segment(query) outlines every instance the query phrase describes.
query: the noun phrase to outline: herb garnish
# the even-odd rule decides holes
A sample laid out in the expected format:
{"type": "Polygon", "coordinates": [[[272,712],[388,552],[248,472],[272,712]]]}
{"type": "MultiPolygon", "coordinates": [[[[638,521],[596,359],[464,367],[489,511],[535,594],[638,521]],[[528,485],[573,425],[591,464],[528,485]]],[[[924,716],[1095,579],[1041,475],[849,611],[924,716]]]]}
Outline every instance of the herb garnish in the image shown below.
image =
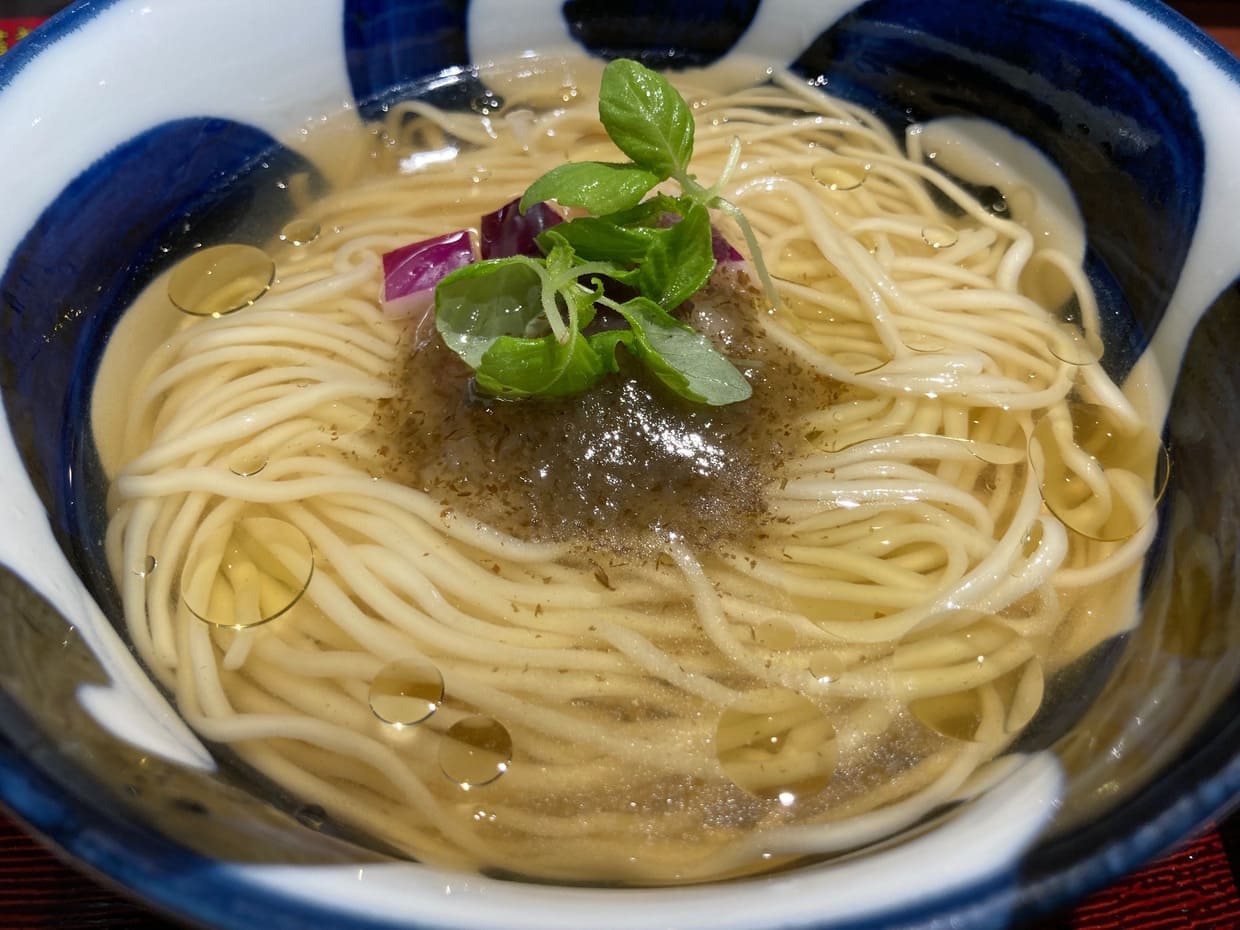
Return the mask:
{"type": "Polygon", "coordinates": [[[722,405],[748,399],[752,389],[741,373],[700,334],[669,313],[704,286],[715,266],[709,208],[723,209],[740,223],[765,286],[772,290],[752,231],[739,209],[718,196],[740,154],[736,139],[724,174],[711,189],[702,187],[688,171],[695,138],[690,106],[663,76],[629,59],[611,61],[604,70],[599,95],[600,122],[630,163],[577,162],[556,167],[531,184],[520,202],[522,212],[547,199],[592,213],[546,229],[537,240],[544,257],[515,256],[478,262],[451,273],[440,282],[435,291],[435,323],[445,343],[473,369],[479,390],[500,397],[562,397],[587,390],[618,368],[616,350],[621,344],[655,376],[679,395],[699,403],[722,405]],[[616,313],[629,326],[585,334],[600,306],[616,313]],[[604,279],[624,284],[635,296],[620,302],[604,294],[604,279]],[[648,195],[657,184],[670,178],[680,186],[680,196],[648,195]]]}

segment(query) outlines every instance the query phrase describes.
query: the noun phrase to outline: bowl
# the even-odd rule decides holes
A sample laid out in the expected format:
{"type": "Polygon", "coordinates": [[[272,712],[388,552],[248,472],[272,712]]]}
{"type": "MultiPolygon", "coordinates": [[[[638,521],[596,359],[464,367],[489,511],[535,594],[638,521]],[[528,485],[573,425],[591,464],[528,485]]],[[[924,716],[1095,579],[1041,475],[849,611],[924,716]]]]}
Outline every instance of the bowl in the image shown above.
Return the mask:
{"type": "Polygon", "coordinates": [[[627,928],[1013,927],[1033,920],[1124,874],[1226,811],[1240,792],[1240,613],[1236,601],[1237,471],[1231,444],[1239,434],[1237,387],[1240,167],[1230,153],[1240,139],[1240,64],[1170,9],[1146,0],[937,1],[673,3],[515,0],[327,0],[84,2],[61,13],[0,61],[0,177],[12,179],[0,225],[0,383],[6,424],[0,444],[7,479],[0,490],[0,799],[35,831],[91,871],[175,917],[217,928],[627,928]],[[643,888],[525,882],[405,862],[191,731],[122,633],[114,586],[100,560],[105,521],[99,454],[85,429],[102,348],[124,310],[150,282],[203,244],[242,236],[245,211],[269,201],[268,216],[286,209],[287,178],[324,169],[298,140],[338,110],[371,119],[412,89],[450,88],[443,105],[469,107],[473,67],[534,54],[571,59],[629,57],[668,71],[775,63],[875,113],[890,127],[974,124],[1000,150],[1039,153],[1083,222],[1086,266],[1108,320],[1125,320],[1129,336],[1102,364],[1117,382],[1165,383],[1147,413],[1171,453],[1170,479],[1142,580],[1140,623],[1091,651],[1090,672],[1064,682],[992,785],[883,841],[829,859],[721,883],[643,888]]]}

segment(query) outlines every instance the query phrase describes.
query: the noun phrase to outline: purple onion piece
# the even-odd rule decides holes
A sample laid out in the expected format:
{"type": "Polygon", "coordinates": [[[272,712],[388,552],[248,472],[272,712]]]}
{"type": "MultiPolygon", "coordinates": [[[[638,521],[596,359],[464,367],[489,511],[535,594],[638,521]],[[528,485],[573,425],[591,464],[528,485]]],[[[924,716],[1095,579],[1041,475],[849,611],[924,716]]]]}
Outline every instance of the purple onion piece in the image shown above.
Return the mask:
{"type": "Polygon", "coordinates": [[[382,299],[383,310],[390,318],[403,318],[423,315],[431,305],[435,287],[446,275],[474,261],[474,252],[469,230],[461,230],[404,246],[387,253],[382,256],[384,276],[382,299]]]}
{"type": "Polygon", "coordinates": [[[520,214],[518,199],[481,218],[480,239],[481,255],[483,259],[503,258],[519,255],[538,257],[542,254],[536,242],[537,237],[545,230],[563,222],[563,217],[545,202],[534,205],[524,214],[520,214]]]}
{"type": "Polygon", "coordinates": [[[712,250],[715,260],[720,264],[730,264],[741,263],[745,261],[744,256],[712,225],[711,229],[712,237],[712,250]]]}

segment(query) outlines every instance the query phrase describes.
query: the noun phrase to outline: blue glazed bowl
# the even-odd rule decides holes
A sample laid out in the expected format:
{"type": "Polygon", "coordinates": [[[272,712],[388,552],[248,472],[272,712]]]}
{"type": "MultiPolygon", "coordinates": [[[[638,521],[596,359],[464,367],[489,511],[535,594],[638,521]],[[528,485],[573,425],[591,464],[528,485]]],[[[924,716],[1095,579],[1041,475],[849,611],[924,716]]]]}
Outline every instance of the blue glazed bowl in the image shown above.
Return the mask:
{"type": "Polygon", "coordinates": [[[0,60],[0,172],[11,192],[0,219],[0,463],[0,799],[34,829],[93,871],[176,916],[219,928],[687,928],[1010,927],[1026,922],[1122,875],[1225,811],[1240,791],[1240,609],[1237,605],[1237,483],[1240,234],[1240,64],[1173,12],[1147,0],[869,0],[635,1],[559,0],[214,0],[85,1],[66,11],[0,60]],[[193,247],[183,222],[191,218],[195,237],[224,236],[287,175],[318,168],[287,141],[319,114],[350,106],[368,118],[401,92],[444,73],[532,51],[639,59],[658,68],[704,67],[743,55],[788,65],[900,127],[912,121],[981,115],[1034,145],[1064,176],[1086,225],[1088,270],[1102,294],[1132,314],[1138,338],[1105,362],[1116,380],[1151,365],[1172,388],[1160,413],[1174,462],[1157,551],[1147,573],[1142,624],[1107,649],[1111,672],[1101,690],[1079,692],[1053,746],[1032,746],[1018,771],[931,828],[843,859],[719,885],[660,889],[554,887],[448,873],[373,851],[195,737],[148,678],[120,635],[94,553],[101,522],[96,463],[82,430],[102,341],[143,286],[193,247]]]}

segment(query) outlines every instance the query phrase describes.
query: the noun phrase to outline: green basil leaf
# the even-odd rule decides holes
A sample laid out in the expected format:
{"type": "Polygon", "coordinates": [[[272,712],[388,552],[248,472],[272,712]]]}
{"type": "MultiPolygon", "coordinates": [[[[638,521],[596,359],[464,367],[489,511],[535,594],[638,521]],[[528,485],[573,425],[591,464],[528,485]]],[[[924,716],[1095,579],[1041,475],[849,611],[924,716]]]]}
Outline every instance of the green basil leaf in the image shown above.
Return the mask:
{"type": "MultiPolygon", "coordinates": [[[[616,269],[609,276],[632,287],[666,309],[673,309],[695,293],[705,284],[716,264],[713,253],[709,212],[691,201],[681,202],[672,204],[685,213],[682,219],[665,226],[617,226],[607,218],[586,217],[570,221],[544,233],[539,242],[543,248],[554,239],[570,244],[577,255],[588,260],[609,260],[625,267],[616,269]]],[[[668,215],[667,210],[647,218],[658,223],[668,215]]]]}
{"type": "Polygon", "coordinates": [[[521,200],[520,209],[523,213],[532,205],[547,200],[555,200],[563,206],[583,208],[598,216],[628,209],[639,203],[647,192],[661,180],[652,173],[634,165],[593,162],[575,162],[558,166],[540,177],[526,191],[521,200]]]}
{"type": "Polygon", "coordinates": [[[644,260],[651,243],[650,231],[642,227],[631,229],[613,224],[608,219],[596,217],[581,217],[559,225],[541,234],[536,241],[545,251],[558,238],[572,247],[575,253],[587,260],[608,260],[622,266],[632,265],[644,260]]]}
{"type": "Polygon", "coordinates": [[[475,375],[476,384],[483,392],[502,397],[559,397],[573,395],[590,389],[607,374],[607,366],[587,340],[578,332],[567,343],[561,344],[551,335],[536,339],[500,336],[490,347],[483,356],[475,375]]]}
{"type": "Polygon", "coordinates": [[[588,341],[598,356],[608,373],[614,373],[619,371],[619,365],[616,356],[617,346],[624,345],[630,348],[637,336],[630,328],[600,331],[588,337],[588,341]]]}
{"type": "Polygon", "coordinates": [[[681,214],[686,204],[693,202],[686,198],[677,198],[659,192],[632,208],[604,216],[603,219],[617,226],[659,228],[666,214],[681,214]]]}
{"type": "Polygon", "coordinates": [[[633,162],[657,175],[660,179],[686,176],[693,148],[694,126],[691,110],[682,97],[662,75],[628,59],[618,59],[610,62],[604,70],[600,86],[599,111],[601,122],[613,141],[633,162]]]}
{"type": "Polygon", "coordinates": [[[680,222],[652,231],[650,248],[635,274],[625,282],[667,310],[674,309],[704,286],[715,266],[709,213],[703,206],[688,202],[680,222]]]}
{"type": "Polygon", "coordinates": [[[529,335],[544,311],[542,300],[542,270],[535,259],[521,256],[474,263],[449,274],[437,285],[435,293],[435,315],[436,327],[445,343],[475,370],[479,367],[483,356],[499,337],[529,335]]]}
{"type": "Polygon", "coordinates": [[[546,243],[545,252],[545,266],[552,282],[567,281],[576,277],[573,273],[574,267],[578,264],[575,250],[570,241],[552,229],[544,231],[539,237],[540,241],[546,243]]]}
{"type": "Polygon", "coordinates": [[[549,230],[539,237],[540,247],[546,250],[545,264],[547,275],[543,282],[543,296],[544,308],[550,304],[567,309],[569,328],[577,332],[590,325],[596,314],[595,302],[603,292],[603,284],[595,279],[596,284],[593,289],[582,285],[579,279],[585,275],[610,274],[616,269],[610,262],[580,262],[570,242],[553,230],[549,230]]]}
{"type": "Polygon", "coordinates": [[[593,322],[596,314],[596,302],[603,293],[604,288],[602,282],[595,277],[595,289],[588,288],[576,282],[563,289],[560,293],[561,299],[565,301],[566,305],[570,302],[575,305],[577,313],[577,331],[583,330],[593,322]]]}
{"type": "Polygon", "coordinates": [[[706,337],[678,321],[652,301],[639,297],[617,306],[618,310],[631,325],[636,336],[629,348],[657,378],[680,395],[692,401],[719,406],[748,399],[752,393],[751,386],[741,373],[721,354],[714,348],[706,337]]]}
{"type": "Polygon", "coordinates": [[[705,285],[715,265],[707,200],[714,196],[688,173],[695,136],[691,108],[665,78],[635,62],[621,58],[605,67],[599,101],[600,118],[615,144],[633,160],[630,164],[591,162],[562,165],[543,175],[527,190],[519,205],[523,212],[536,202],[553,199],[594,213],[545,231],[537,240],[545,258],[519,256],[477,263],[447,276],[435,290],[436,325],[445,343],[473,368],[479,390],[504,397],[565,396],[590,389],[608,373],[619,371],[618,349],[621,344],[675,392],[698,403],[725,404],[749,398],[752,389],[741,373],[702,336],[667,313],[705,285]],[[581,331],[595,319],[597,303],[620,311],[630,328],[609,329],[586,337],[581,331]],[[620,281],[636,289],[640,296],[622,305],[604,294],[602,280],[620,281]],[[666,177],[680,184],[681,197],[647,193],[666,177]]]}

